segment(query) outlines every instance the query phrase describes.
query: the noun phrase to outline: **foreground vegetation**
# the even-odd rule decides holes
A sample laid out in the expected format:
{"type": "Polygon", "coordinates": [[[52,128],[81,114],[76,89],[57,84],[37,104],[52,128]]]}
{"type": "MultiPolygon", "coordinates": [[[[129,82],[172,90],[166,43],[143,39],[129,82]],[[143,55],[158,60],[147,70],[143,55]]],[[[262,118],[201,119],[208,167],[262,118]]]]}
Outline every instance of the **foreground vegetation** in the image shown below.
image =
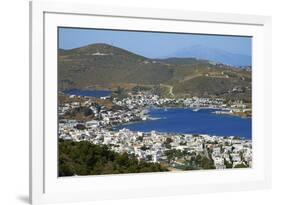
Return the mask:
{"type": "Polygon", "coordinates": [[[87,175],[115,174],[128,173],[156,172],[168,171],[166,168],[159,164],[155,163],[148,163],[144,161],[138,161],[136,157],[128,154],[127,153],[119,154],[110,150],[107,146],[103,145],[94,145],[89,142],[85,141],[79,142],[67,141],[59,140],[59,176],[87,175]]]}

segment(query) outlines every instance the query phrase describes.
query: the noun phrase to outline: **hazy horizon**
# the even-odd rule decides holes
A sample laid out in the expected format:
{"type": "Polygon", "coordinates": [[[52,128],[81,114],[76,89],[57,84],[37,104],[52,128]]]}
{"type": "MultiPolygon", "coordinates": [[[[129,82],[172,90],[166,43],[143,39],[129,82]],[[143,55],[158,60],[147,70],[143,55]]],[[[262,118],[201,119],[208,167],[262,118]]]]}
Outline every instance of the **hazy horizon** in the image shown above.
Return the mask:
{"type": "Polygon", "coordinates": [[[201,47],[202,52],[207,52],[203,50],[217,51],[221,51],[230,54],[251,57],[252,51],[252,37],[230,36],[198,34],[187,34],[154,32],[136,31],[124,31],[96,29],[66,28],[59,28],[59,48],[68,50],[98,43],[104,43],[130,51],[148,58],[157,58],[178,57],[176,53],[197,47],[201,47]]]}

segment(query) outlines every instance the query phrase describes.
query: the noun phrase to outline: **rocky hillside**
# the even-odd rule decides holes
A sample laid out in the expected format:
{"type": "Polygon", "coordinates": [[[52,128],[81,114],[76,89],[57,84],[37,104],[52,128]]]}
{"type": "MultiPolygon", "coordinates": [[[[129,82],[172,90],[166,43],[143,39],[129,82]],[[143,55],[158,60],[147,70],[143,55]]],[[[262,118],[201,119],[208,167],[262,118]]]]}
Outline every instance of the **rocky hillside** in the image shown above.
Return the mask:
{"type": "Polygon", "coordinates": [[[69,50],[59,50],[59,66],[58,70],[59,76],[59,89],[62,90],[73,88],[86,89],[101,89],[116,90],[119,86],[129,90],[136,87],[159,88],[164,95],[177,96],[188,96],[209,97],[216,96],[239,99],[251,101],[251,71],[241,70],[222,64],[216,64],[207,60],[200,60],[193,58],[178,58],[156,59],[150,59],[136,54],[123,49],[105,44],[94,44],[83,47],[69,50]]]}

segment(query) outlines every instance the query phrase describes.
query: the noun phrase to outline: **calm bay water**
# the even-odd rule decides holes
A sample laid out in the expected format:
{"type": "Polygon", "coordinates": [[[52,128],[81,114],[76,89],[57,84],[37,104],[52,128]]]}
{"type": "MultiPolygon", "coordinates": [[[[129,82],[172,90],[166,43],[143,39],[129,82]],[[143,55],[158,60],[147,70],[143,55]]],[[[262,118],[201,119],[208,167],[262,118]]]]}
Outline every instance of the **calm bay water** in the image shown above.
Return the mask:
{"type": "Polygon", "coordinates": [[[252,138],[251,118],[242,118],[234,116],[226,115],[220,115],[212,113],[215,110],[209,109],[202,109],[196,112],[191,109],[178,108],[160,109],[156,109],[150,109],[149,113],[150,117],[158,119],[156,120],[150,120],[144,121],[137,123],[120,126],[117,129],[127,128],[133,131],[137,131],[148,132],[153,130],[161,132],[180,133],[201,134],[205,134],[221,136],[237,136],[242,137],[248,139],[252,138]]]}
{"type": "Polygon", "coordinates": [[[101,90],[88,90],[72,89],[68,89],[70,90],[65,90],[64,93],[70,95],[82,96],[91,97],[95,97],[99,98],[101,97],[110,96],[112,92],[111,91],[101,90]]]}
{"type": "MultiPolygon", "coordinates": [[[[191,109],[179,108],[171,108],[167,109],[159,108],[154,108],[149,110],[149,116],[157,120],[149,120],[135,123],[131,124],[127,124],[120,126],[116,127],[116,129],[120,129],[125,128],[129,129],[133,131],[137,131],[148,132],[153,130],[161,132],[179,133],[198,134],[205,134],[221,136],[237,136],[242,137],[248,139],[252,139],[252,122],[251,118],[243,118],[235,116],[213,114],[215,110],[211,109],[202,109],[196,112],[191,109]]],[[[96,90],[87,90],[71,89],[63,92],[69,95],[85,96],[94,97],[103,97],[111,95],[112,91],[96,90]]]]}

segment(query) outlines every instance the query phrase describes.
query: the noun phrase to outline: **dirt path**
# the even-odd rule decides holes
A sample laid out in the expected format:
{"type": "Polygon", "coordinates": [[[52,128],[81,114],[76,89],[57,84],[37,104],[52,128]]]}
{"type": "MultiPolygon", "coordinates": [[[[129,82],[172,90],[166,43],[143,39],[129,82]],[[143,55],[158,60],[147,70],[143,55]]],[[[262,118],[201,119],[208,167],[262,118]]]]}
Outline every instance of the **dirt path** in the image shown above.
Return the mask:
{"type": "Polygon", "coordinates": [[[169,89],[169,94],[172,96],[174,96],[173,91],[173,86],[164,84],[160,84],[160,86],[165,87],[169,89]]]}
{"type": "Polygon", "coordinates": [[[189,75],[184,77],[184,79],[179,82],[181,82],[188,81],[194,78],[199,77],[204,75],[200,73],[200,74],[189,75]]]}

